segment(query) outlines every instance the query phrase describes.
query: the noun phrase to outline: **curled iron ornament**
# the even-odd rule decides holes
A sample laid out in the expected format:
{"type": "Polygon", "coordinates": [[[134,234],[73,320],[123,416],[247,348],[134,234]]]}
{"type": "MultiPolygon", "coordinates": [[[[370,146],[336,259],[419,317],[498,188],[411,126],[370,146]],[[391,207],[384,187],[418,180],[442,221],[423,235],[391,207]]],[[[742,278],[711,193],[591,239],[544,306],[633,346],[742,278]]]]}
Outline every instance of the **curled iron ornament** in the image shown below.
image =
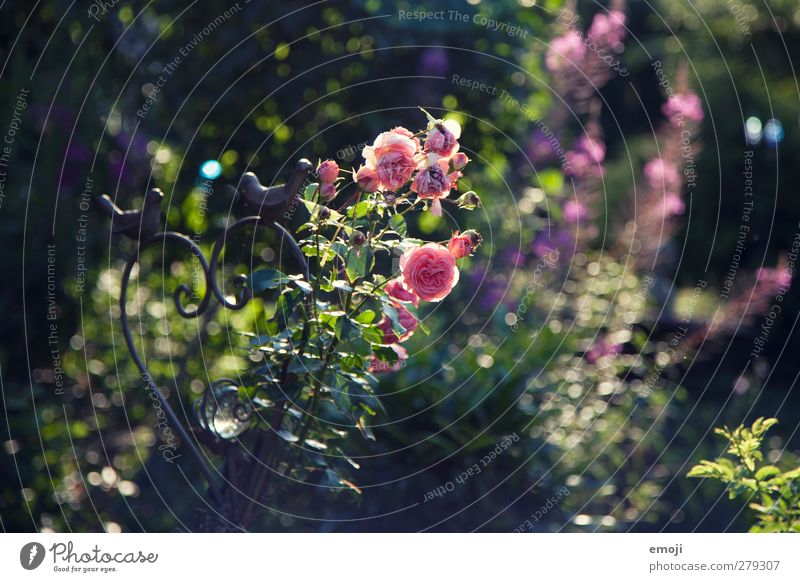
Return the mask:
{"type": "MultiPolygon", "coordinates": [[[[128,289],[133,267],[139,263],[142,252],[148,247],[160,241],[165,248],[167,242],[176,242],[187,248],[197,259],[203,272],[205,290],[199,302],[193,308],[188,301],[192,291],[185,283],[178,284],[171,295],[178,314],[184,319],[198,318],[208,310],[212,298],[228,310],[242,310],[249,302],[253,294],[246,284],[248,277],[242,274],[236,276],[233,281],[237,289],[234,300],[227,299],[217,279],[220,257],[230,234],[248,225],[270,229],[278,234],[282,245],[277,254],[279,265],[285,244],[299,265],[306,280],[310,278],[309,266],[301,249],[290,232],[273,220],[259,215],[252,215],[237,220],[225,228],[215,241],[209,261],[197,244],[189,237],[178,232],[168,231],[159,232],[146,237],[128,236],[138,242],[137,247],[127,260],[122,274],[119,300],[121,325],[127,348],[147,387],[158,400],[167,418],[189,450],[189,455],[208,484],[208,493],[217,508],[225,507],[222,488],[214,474],[216,470],[200,448],[197,438],[192,436],[153,379],[135,344],[127,310],[128,289]]],[[[202,429],[219,438],[226,438],[213,423],[209,424],[205,411],[220,411],[219,395],[229,399],[230,390],[238,388],[238,384],[230,379],[221,379],[208,386],[198,406],[198,423],[202,429]]],[[[252,417],[252,407],[240,401],[230,410],[240,422],[249,424],[252,417]]],[[[112,221],[119,216],[112,214],[112,221]]]]}

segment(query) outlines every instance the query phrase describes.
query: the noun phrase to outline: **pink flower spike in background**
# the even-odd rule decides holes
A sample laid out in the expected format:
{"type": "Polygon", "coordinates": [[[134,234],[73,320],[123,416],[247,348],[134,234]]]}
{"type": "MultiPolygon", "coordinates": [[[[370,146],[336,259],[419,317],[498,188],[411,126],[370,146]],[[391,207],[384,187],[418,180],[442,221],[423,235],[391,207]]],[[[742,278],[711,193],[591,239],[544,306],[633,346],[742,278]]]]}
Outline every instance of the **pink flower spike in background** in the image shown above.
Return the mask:
{"type": "Polygon", "coordinates": [[[682,127],[687,121],[699,123],[704,119],[704,113],[700,98],[694,93],[688,92],[670,96],[667,102],[663,105],[662,110],[665,115],[673,126],[682,127]]]}
{"type": "Polygon", "coordinates": [[[437,243],[429,243],[405,252],[400,259],[400,267],[404,284],[424,301],[439,302],[450,293],[459,280],[459,272],[453,256],[447,248],[437,243]]]}
{"type": "Polygon", "coordinates": [[[648,183],[651,188],[665,188],[672,190],[680,188],[681,182],[681,176],[679,171],[674,163],[668,162],[659,157],[651,160],[646,163],[643,170],[644,175],[648,183]]]}
{"type": "Polygon", "coordinates": [[[545,58],[545,64],[548,70],[553,73],[562,71],[571,68],[578,68],[585,57],[586,51],[586,46],[578,33],[571,30],[561,36],[553,39],[547,52],[545,58]]]}

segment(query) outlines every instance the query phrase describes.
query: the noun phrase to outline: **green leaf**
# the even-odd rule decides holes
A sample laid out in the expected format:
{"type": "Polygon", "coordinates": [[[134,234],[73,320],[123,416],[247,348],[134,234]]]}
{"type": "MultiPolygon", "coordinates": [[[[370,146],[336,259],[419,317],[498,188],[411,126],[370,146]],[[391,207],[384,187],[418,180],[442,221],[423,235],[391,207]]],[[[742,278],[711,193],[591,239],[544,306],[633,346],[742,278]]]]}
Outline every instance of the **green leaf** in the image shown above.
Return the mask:
{"type": "Polygon", "coordinates": [[[766,480],[771,478],[782,473],[779,468],[773,465],[768,465],[760,468],[755,474],[755,478],[760,481],[766,480]]]}
{"type": "Polygon", "coordinates": [[[291,275],[288,279],[294,282],[295,285],[302,291],[307,294],[312,293],[313,289],[311,285],[306,281],[302,277],[302,275],[291,275]]]}
{"type": "Polygon", "coordinates": [[[348,317],[344,316],[337,319],[335,326],[335,332],[338,339],[347,342],[360,336],[360,331],[357,325],[351,321],[348,317]]]}
{"type": "Polygon", "coordinates": [[[288,372],[293,373],[306,373],[318,371],[322,369],[324,363],[323,360],[316,358],[312,358],[305,356],[293,358],[288,367],[288,372]]]}
{"type": "Polygon", "coordinates": [[[375,312],[369,309],[365,309],[355,317],[356,321],[363,324],[368,324],[374,321],[376,316],[375,312]]]}
{"type": "Polygon", "coordinates": [[[311,201],[313,198],[316,192],[319,187],[319,183],[311,183],[304,189],[303,196],[304,200],[311,201]]]}
{"type": "Polygon", "coordinates": [[[401,236],[404,237],[407,235],[407,227],[406,222],[403,216],[399,213],[395,213],[389,220],[389,226],[396,232],[401,236]]]}
{"type": "Polygon", "coordinates": [[[349,218],[353,218],[355,214],[356,219],[365,217],[371,211],[375,204],[374,202],[367,200],[360,202],[353,207],[349,208],[346,213],[349,218]]]}
{"type": "Polygon", "coordinates": [[[348,414],[351,408],[351,402],[348,393],[348,384],[341,379],[338,374],[334,374],[330,387],[331,395],[334,402],[338,410],[343,413],[348,414]]]}
{"type": "Polygon", "coordinates": [[[289,278],[281,272],[274,269],[263,269],[253,272],[249,277],[248,284],[253,292],[257,293],[269,289],[274,289],[289,282],[289,278]]]}
{"type": "Polygon", "coordinates": [[[346,292],[351,292],[353,289],[348,283],[342,280],[337,280],[333,282],[332,287],[340,290],[346,292]]]}
{"type": "Polygon", "coordinates": [[[357,249],[353,248],[348,250],[345,258],[346,270],[348,278],[351,282],[355,282],[369,274],[374,265],[374,254],[372,250],[369,246],[365,245],[357,249]]]}

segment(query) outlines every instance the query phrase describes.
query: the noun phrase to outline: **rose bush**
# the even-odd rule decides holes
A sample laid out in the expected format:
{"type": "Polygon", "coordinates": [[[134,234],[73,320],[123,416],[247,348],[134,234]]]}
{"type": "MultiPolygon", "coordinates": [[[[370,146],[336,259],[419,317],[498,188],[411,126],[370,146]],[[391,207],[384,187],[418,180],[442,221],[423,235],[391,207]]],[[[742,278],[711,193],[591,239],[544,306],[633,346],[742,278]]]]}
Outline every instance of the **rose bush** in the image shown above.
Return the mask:
{"type": "MultiPolygon", "coordinates": [[[[376,374],[401,369],[408,354],[401,344],[419,329],[427,333],[421,311],[426,303],[443,301],[460,279],[456,260],[470,256],[482,240],[473,229],[442,243],[412,237],[405,219],[411,212],[429,209],[434,216],[441,216],[441,202],[457,185],[469,160],[463,155],[456,157],[460,128],[455,121],[435,119],[429,115],[427,129],[414,133],[400,126],[380,134],[372,144],[363,148],[364,165],[352,173],[352,182],[342,181],[338,164],[332,160],[321,161],[317,167],[318,181],[305,185],[301,198],[309,219],[299,227],[299,247],[310,263],[307,275],[292,275],[273,268],[256,270],[247,281],[253,294],[261,294],[267,307],[265,333],[253,335],[251,345],[257,364],[247,383],[248,396],[258,409],[257,424],[288,442],[284,456],[270,459],[272,467],[282,463],[309,480],[320,474],[325,484],[356,488],[345,475],[353,465],[341,451],[340,442],[351,428],[372,439],[369,421],[383,406],[375,394],[376,374]],[[342,454],[322,456],[319,452],[331,448],[342,454]]],[[[453,208],[470,209],[481,205],[477,194],[468,191],[468,199],[451,201],[453,208]]]]}

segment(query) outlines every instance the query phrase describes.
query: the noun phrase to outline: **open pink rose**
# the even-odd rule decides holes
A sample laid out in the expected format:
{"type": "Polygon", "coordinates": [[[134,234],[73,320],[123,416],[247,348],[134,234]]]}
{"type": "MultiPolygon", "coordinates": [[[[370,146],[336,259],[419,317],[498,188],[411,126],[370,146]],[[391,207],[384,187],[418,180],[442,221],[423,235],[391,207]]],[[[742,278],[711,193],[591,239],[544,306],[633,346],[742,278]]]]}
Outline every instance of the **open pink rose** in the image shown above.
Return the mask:
{"type": "Polygon", "coordinates": [[[367,146],[363,149],[362,154],[368,167],[375,170],[381,188],[394,191],[398,189],[409,180],[416,166],[414,158],[419,145],[418,141],[409,130],[399,127],[387,132],[383,132],[378,136],[372,146],[367,146]]]}
{"type": "Polygon", "coordinates": [[[417,174],[411,186],[411,190],[417,193],[420,199],[432,199],[431,213],[437,216],[441,216],[442,214],[440,198],[447,197],[453,186],[451,178],[447,173],[448,165],[446,161],[440,159],[440,161],[420,170],[417,174]]]}
{"type": "Polygon", "coordinates": [[[454,120],[435,120],[430,127],[425,139],[424,150],[427,153],[435,153],[441,158],[448,159],[454,155],[459,149],[458,138],[460,137],[461,129],[460,124],[454,120]]]}
{"type": "Polygon", "coordinates": [[[425,301],[437,302],[446,297],[457,283],[459,278],[459,272],[453,256],[446,247],[436,243],[429,243],[405,252],[400,259],[400,266],[404,285],[425,301]]]}
{"type": "Polygon", "coordinates": [[[402,302],[411,303],[415,306],[419,306],[420,299],[411,291],[405,287],[404,287],[401,279],[397,278],[392,280],[385,285],[385,290],[388,295],[397,301],[402,302]]]}

